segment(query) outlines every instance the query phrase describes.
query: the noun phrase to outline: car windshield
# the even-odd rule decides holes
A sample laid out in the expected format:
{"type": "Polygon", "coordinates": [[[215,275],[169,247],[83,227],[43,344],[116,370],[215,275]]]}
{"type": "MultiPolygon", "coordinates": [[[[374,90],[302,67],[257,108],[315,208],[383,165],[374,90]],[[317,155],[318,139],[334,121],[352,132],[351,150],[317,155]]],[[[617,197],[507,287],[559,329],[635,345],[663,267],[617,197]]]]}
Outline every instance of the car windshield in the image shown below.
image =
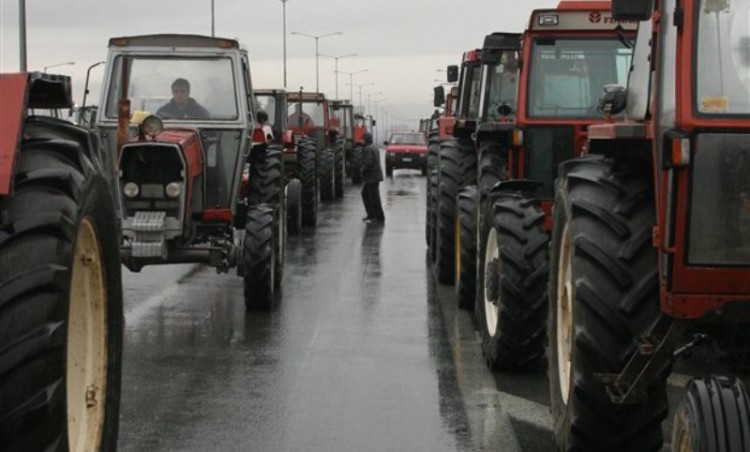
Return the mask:
{"type": "Polygon", "coordinates": [[[532,49],[528,109],[530,117],[599,117],[598,100],[605,85],[612,84],[626,86],[632,51],[616,38],[591,40],[581,39],[535,39],[532,49]]]}
{"type": "Polygon", "coordinates": [[[750,115],[750,0],[701,0],[698,6],[698,31],[696,35],[697,53],[696,63],[697,107],[699,113],[717,115],[750,115]]]}
{"type": "Polygon", "coordinates": [[[408,134],[392,134],[389,141],[389,144],[400,145],[426,145],[425,138],[423,134],[410,133],[408,134]]]}
{"type": "MultiPolygon", "coordinates": [[[[238,118],[238,110],[235,79],[232,60],[225,57],[175,58],[132,56],[127,91],[131,106],[131,113],[139,111],[152,114],[159,114],[163,119],[186,120],[229,120],[238,118]]],[[[123,57],[117,57],[113,78],[108,95],[106,110],[106,117],[117,117],[123,57]]]]}

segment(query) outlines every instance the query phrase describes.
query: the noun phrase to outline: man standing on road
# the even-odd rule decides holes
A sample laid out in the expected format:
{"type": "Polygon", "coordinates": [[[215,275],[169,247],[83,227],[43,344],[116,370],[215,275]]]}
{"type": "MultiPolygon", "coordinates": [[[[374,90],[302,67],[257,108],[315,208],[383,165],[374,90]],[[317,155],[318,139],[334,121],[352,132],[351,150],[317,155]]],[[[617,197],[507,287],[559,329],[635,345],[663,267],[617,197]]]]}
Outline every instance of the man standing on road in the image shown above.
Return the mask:
{"type": "Polygon", "coordinates": [[[380,156],[378,148],[373,143],[373,137],[371,133],[367,132],[362,136],[365,143],[363,151],[363,157],[361,171],[363,185],[362,190],[362,197],[367,216],[362,221],[383,223],[385,219],[379,192],[379,184],[384,178],[380,162],[380,156]]]}

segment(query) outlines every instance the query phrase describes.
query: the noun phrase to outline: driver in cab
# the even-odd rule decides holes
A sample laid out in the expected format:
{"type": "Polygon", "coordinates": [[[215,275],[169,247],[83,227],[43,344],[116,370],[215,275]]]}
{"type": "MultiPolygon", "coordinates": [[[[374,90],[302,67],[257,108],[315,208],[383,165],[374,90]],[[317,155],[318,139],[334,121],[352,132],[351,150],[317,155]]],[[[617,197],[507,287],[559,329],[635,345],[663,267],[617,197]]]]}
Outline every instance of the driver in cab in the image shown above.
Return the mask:
{"type": "Polygon", "coordinates": [[[173,98],[166,104],[161,107],[156,113],[157,116],[167,119],[191,119],[195,118],[202,119],[210,117],[209,112],[194,99],[190,95],[190,83],[185,78],[178,78],[172,83],[171,88],[173,98]]]}
{"type": "Polygon", "coordinates": [[[295,107],[295,112],[291,114],[288,118],[288,123],[290,127],[299,127],[301,123],[302,128],[314,127],[314,122],[309,114],[305,113],[302,109],[302,105],[296,102],[295,107]]]}

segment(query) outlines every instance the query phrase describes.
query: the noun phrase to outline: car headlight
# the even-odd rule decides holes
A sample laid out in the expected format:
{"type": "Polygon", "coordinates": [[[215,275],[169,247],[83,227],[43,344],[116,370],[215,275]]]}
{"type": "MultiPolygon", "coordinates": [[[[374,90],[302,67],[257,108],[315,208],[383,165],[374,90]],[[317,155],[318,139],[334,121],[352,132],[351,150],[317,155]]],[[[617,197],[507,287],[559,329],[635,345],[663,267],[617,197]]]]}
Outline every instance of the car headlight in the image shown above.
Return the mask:
{"type": "Polygon", "coordinates": [[[131,198],[135,198],[139,193],[139,187],[136,183],[132,182],[127,182],[123,187],[123,192],[126,197],[131,198]]]}
{"type": "Polygon", "coordinates": [[[174,182],[170,183],[166,186],[165,191],[168,197],[172,198],[176,198],[180,196],[182,190],[181,189],[181,184],[177,182],[174,182]]]}

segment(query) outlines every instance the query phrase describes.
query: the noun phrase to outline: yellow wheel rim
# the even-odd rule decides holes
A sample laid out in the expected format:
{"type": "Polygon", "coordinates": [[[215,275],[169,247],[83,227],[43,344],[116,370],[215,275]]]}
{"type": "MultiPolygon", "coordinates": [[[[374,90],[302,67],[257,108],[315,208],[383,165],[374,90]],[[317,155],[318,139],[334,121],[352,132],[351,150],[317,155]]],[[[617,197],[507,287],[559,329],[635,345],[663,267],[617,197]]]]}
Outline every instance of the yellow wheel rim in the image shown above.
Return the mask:
{"type": "Polygon", "coordinates": [[[102,254],[96,230],[90,218],[86,217],[82,220],[77,234],[72,266],[67,336],[66,384],[67,398],[67,421],[69,448],[70,452],[85,452],[99,450],[103,432],[106,402],[108,357],[107,350],[107,302],[105,272],[102,254]]]}

